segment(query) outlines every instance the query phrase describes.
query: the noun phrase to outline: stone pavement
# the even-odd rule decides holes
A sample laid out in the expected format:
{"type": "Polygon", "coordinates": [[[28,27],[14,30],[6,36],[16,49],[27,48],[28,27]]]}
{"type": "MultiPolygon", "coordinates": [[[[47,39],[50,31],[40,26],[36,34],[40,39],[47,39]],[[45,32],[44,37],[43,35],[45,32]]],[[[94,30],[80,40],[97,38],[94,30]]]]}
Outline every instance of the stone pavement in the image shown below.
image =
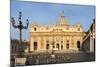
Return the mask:
{"type": "Polygon", "coordinates": [[[54,53],[53,56],[55,57],[52,57],[52,54],[44,53],[41,54],[41,53],[33,55],[28,55],[26,56],[27,58],[26,64],[24,65],[36,65],[49,64],[53,64],[62,63],[66,63],[79,62],[84,62],[91,61],[95,61],[95,54],[93,53],[88,52],[84,52],[80,51],[81,52],[71,53],[54,53]]]}

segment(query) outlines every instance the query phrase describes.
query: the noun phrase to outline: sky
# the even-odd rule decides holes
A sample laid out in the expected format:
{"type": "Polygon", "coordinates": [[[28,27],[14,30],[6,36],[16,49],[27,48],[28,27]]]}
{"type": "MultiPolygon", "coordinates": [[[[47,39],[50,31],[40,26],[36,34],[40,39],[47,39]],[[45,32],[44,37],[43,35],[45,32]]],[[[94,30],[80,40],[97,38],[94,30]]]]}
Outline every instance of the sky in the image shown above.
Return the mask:
{"type": "MultiPolygon", "coordinates": [[[[27,30],[23,29],[22,34],[23,35],[22,38],[24,40],[28,40],[29,42],[29,35],[30,37],[29,33],[30,27],[32,23],[36,23],[42,25],[49,25],[56,24],[56,22],[57,22],[62,11],[64,11],[64,15],[66,16],[66,20],[68,20],[70,25],[72,25],[72,26],[78,23],[80,23],[82,26],[84,31],[87,31],[92,23],[92,22],[95,17],[95,6],[87,5],[81,5],[69,4],[65,4],[51,3],[35,2],[18,1],[11,0],[11,17],[15,17],[14,18],[16,22],[16,24],[17,26],[19,22],[18,21],[19,13],[21,10],[22,14],[22,21],[24,26],[26,26],[26,19],[29,19],[29,26],[27,30]]],[[[11,27],[11,38],[14,39],[19,39],[19,30],[12,27],[12,24],[11,27]]]]}

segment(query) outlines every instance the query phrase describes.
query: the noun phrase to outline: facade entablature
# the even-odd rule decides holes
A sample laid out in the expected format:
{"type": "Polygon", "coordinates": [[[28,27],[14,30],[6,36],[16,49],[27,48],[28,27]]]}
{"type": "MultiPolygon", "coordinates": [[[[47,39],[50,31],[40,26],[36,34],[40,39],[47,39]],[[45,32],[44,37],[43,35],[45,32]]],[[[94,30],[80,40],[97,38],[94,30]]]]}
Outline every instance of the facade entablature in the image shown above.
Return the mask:
{"type": "Polygon", "coordinates": [[[35,26],[31,28],[30,32],[49,32],[54,31],[58,32],[56,31],[60,32],[58,31],[71,32],[83,32],[82,28],[76,28],[72,27],[66,28],[58,27],[54,27],[48,28],[50,27],[46,28],[48,27],[39,27],[35,26]]]}
{"type": "Polygon", "coordinates": [[[52,35],[57,36],[84,36],[86,34],[82,32],[79,33],[75,32],[74,33],[70,32],[65,33],[67,32],[38,32],[34,33],[30,32],[31,36],[54,36],[52,35]]]}

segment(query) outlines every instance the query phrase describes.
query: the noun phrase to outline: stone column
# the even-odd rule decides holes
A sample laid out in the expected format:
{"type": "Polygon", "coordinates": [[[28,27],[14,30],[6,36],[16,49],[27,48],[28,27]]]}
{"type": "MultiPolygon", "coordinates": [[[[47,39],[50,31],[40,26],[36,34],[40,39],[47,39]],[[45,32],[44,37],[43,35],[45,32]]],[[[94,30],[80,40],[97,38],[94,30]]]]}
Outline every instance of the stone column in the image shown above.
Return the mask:
{"type": "Polygon", "coordinates": [[[33,52],[34,50],[34,48],[33,43],[34,45],[33,41],[33,37],[31,35],[30,40],[30,51],[33,52]]]}
{"type": "Polygon", "coordinates": [[[66,40],[67,36],[65,37],[63,37],[63,45],[62,43],[63,47],[63,50],[66,50],[66,40]]]}
{"type": "Polygon", "coordinates": [[[41,47],[41,37],[39,36],[38,35],[36,39],[38,40],[36,40],[38,48],[37,46],[37,52],[40,52],[42,50],[41,47]]]}
{"type": "Polygon", "coordinates": [[[94,52],[94,41],[92,36],[91,38],[92,33],[90,36],[90,52],[94,52]]]}

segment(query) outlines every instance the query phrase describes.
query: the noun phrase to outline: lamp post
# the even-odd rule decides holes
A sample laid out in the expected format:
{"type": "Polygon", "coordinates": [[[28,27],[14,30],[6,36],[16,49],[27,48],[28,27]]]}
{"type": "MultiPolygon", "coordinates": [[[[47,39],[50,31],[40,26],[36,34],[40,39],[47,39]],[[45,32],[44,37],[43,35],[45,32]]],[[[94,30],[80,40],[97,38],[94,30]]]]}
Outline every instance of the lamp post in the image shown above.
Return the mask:
{"type": "Polygon", "coordinates": [[[19,12],[19,16],[18,21],[19,21],[19,25],[15,25],[15,19],[12,17],[11,19],[12,25],[15,29],[19,29],[19,44],[18,48],[19,56],[22,56],[22,54],[24,50],[23,51],[22,38],[22,29],[27,29],[29,24],[29,20],[27,18],[26,22],[26,26],[23,26],[21,18],[22,18],[22,14],[23,13],[19,12]]]}

